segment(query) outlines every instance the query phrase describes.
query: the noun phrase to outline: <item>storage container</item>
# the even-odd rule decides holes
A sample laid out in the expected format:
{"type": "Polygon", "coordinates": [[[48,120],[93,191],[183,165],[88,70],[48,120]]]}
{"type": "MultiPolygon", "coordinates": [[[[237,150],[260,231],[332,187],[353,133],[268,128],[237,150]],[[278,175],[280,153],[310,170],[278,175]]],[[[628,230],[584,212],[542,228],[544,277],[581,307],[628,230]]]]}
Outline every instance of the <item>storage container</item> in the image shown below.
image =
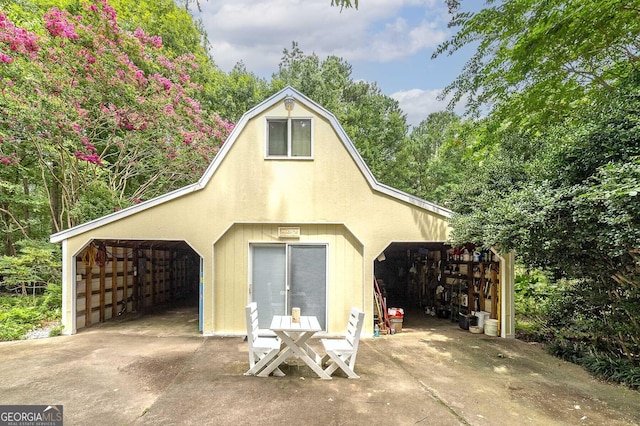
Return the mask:
{"type": "Polygon", "coordinates": [[[401,317],[389,317],[392,329],[394,329],[396,333],[402,331],[403,318],[401,317]]]}
{"type": "Polygon", "coordinates": [[[493,336],[497,336],[498,334],[497,330],[498,326],[498,320],[496,319],[485,319],[484,330],[485,334],[488,335],[493,336]]]}

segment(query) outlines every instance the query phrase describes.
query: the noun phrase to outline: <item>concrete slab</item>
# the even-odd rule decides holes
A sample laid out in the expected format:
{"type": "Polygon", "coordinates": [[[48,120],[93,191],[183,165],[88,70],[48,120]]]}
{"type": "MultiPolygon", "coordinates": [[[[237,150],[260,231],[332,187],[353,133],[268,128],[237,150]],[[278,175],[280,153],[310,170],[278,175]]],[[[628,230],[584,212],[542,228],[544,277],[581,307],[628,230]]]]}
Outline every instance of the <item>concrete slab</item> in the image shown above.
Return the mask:
{"type": "Polygon", "coordinates": [[[283,367],[287,376],[263,378],[242,376],[248,368],[247,346],[242,338],[202,337],[197,332],[197,310],[184,308],[131,320],[127,318],[87,329],[76,335],[36,340],[0,343],[0,404],[63,404],[66,425],[244,424],[401,425],[409,424],[466,425],[549,425],[580,424],[640,425],[640,393],[622,387],[598,382],[580,368],[547,355],[538,345],[472,334],[445,320],[417,315],[406,317],[401,334],[362,341],[356,366],[361,379],[351,380],[338,373],[332,381],[318,380],[308,367],[293,364],[283,367]]]}

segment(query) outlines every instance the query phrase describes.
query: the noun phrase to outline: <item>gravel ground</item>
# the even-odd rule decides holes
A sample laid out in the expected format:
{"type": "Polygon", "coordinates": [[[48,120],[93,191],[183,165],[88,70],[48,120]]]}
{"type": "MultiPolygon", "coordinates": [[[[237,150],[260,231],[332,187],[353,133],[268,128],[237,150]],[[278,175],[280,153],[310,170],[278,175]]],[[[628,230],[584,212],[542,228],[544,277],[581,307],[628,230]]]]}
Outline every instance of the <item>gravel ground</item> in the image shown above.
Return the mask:
{"type": "Polygon", "coordinates": [[[50,334],[53,329],[60,326],[62,323],[51,323],[53,324],[48,324],[40,328],[35,329],[29,332],[25,336],[25,340],[38,339],[51,337],[50,334]]]}

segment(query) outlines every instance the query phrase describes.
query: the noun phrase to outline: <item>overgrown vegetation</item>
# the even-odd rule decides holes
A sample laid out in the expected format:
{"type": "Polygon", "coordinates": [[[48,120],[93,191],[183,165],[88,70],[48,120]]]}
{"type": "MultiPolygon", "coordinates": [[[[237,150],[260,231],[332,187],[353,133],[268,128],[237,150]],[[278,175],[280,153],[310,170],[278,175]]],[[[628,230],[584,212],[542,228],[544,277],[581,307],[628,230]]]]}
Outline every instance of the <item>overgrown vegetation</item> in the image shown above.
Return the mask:
{"type": "Polygon", "coordinates": [[[589,324],[593,323],[593,316],[580,309],[580,291],[575,290],[581,286],[581,281],[560,280],[556,285],[543,273],[526,271],[521,266],[517,272],[515,283],[516,334],[517,339],[542,343],[548,352],[562,359],[580,365],[596,377],[609,381],[623,384],[633,389],[640,389],[640,367],[622,353],[614,353],[610,351],[611,343],[596,337],[589,324]]]}
{"type": "MultiPolygon", "coordinates": [[[[48,285],[43,295],[14,295],[4,294],[0,295],[0,341],[13,340],[19,339],[24,337],[26,333],[46,323],[59,321],[61,317],[62,294],[61,285],[56,283],[48,285]]],[[[54,333],[60,334],[61,328],[54,329],[54,333]]]]}
{"type": "Polygon", "coordinates": [[[545,321],[548,309],[549,302],[558,292],[557,286],[551,283],[545,275],[545,274],[539,271],[529,271],[520,266],[516,269],[515,286],[516,338],[527,341],[544,342],[548,340],[550,331],[546,328],[545,321]]]}
{"type": "MultiPolygon", "coordinates": [[[[453,187],[449,207],[457,213],[452,222],[455,242],[469,242],[515,252],[520,262],[528,269],[543,271],[547,281],[556,287],[549,296],[543,280],[528,275],[516,284],[521,295],[519,325],[522,336],[545,342],[552,353],[582,365],[597,375],[636,388],[640,360],[640,202],[640,64],[637,47],[640,42],[637,10],[617,0],[589,0],[553,2],[534,0],[507,0],[489,3],[479,14],[455,14],[451,22],[460,29],[457,35],[439,47],[438,54],[453,52],[473,41],[481,46],[456,80],[446,89],[457,97],[470,95],[472,111],[493,104],[485,119],[479,120],[476,135],[467,155],[474,178],[453,187]]],[[[457,2],[450,2],[455,11],[457,2]]]]}
{"type": "Polygon", "coordinates": [[[0,293],[27,295],[33,295],[42,294],[50,283],[60,283],[61,260],[60,247],[56,245],[31,239],[25,239],[15,242],[18,250],[15,256],[0,256],[0,293]]]}
{"type": "MultiPolygon", "coordinates": [[[[13,256],[0,256],[0,340],[13,340],[23,338],[26,333],[46,323],[59,321],[61,317],[61,309],[62,301],[60,248],[56,245],[45,242],[24,239],[17,242],[18,252],[13,256]]],[[[58,327],[52,332],[59,335],[62,329],[58,327]]]]}

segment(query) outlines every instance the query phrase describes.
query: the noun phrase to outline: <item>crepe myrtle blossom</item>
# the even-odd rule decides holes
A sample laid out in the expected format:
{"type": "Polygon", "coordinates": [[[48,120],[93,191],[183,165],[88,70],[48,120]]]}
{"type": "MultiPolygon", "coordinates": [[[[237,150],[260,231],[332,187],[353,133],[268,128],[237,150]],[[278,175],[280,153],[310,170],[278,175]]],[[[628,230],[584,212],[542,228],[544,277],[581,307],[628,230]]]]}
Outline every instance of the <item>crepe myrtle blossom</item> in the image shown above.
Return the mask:
{"type": "MultiPolygon", "coordinates": [[[[44,15],[45,23],[45,27],[53,37],[58,37],[71,39],[75,39],[79,38],[74,24],[69,21],[69,14],[65,11],[60,11],[57,7],[53,7],[49,12],[44,15]]],[[[77,16],[75,19],[80,22],[81,17],[77,16]]]]}
{"type": "Polygon", "coordinates": [[[0,155],[0,164],[7,165],[18,165],[19,163],[18,157],[16,152],[11,153],[13,154],[7,156],[3,155],[0,155]]]}
{"type": "Polygon", "coordinates": [[[38,44],[38,36],[25,30],[25,29],[16,27],[7,17],[6,14],[0,11],[0,63],[11,64],[15,54],[25,54],[34,59],[40,48],[38,44]]]}
{"type": "Polygon", "coordinates": [[[162,38],[159,36],[150,36],[146,35],[142,29],[138,27],[133,33],[135,37],[139,39],[141,43],[152,46],[157,49],[162,48],[162,38]]]}
{"type": "MultiPolygon", "coordinates": [[[[71,205],[83,196],[89,182],[84,174],[88,168],[101,168],[100,177],[108,181],[122,197],[117,203],[136,203],[159,190],[159,186],[139,189],[128,175],[134,169],[132,176],[142,176],[152,182],[158,176],[165,176],[159,180],[169,189],[183,184],[202,172],[233,128],[233,124],[222,119],[198,101],[199,84],[191,80],[190,71],[198,69],[194,55],[185,54],[173,59],[163,55],[162,39],[145,34],[144,30],[124,31],[118,25],[114,11],[105,1],[91,0],[78,17],[54,7],[45,14],[37,35],[16,27],[0,10],[0,97],[18,107],[8,110],[0,100],[0,113],[17,116],[2,120],[5,142],[0,143],[0,167],[11,167],[23,161],[13,151],[21,152],[16,135],[29,138],[29,142],[39,145],[43,151],[56,151],[55,161],[64,172],[52,178],[60,180],[60,186],[75,189],[62,192],[66,204],[71,205]],[[21,126],[19,114],[36,114],[34,119],[21,120],[33,127],[21,126]],[[35,78],[28,78],[21,70],[33,70],[35,78]],[[31,110],[28,105],[37,105],[43,108],[31,110]],[[85,167],[67,167],[74,162],[85,167]]],[[[57,228],[78,219],[53,217],[57,228]]],[[[45,174],[54,169],[43,163],[41,168],[45,174]]]]}

